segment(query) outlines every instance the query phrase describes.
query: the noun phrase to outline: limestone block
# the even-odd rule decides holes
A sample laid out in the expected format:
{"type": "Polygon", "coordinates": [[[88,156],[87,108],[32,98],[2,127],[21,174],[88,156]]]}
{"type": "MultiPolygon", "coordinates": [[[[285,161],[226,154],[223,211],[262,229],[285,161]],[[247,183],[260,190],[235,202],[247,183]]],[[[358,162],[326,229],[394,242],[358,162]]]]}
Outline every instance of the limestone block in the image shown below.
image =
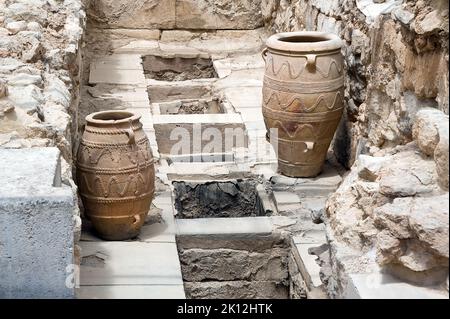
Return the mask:
{"type": "Polygon", "coordinates": [[[436,109],[429,108],[425,108],[417,112],[415,121],[413,125],[412,134],[422,152],[429,156],[433,156],[436,147],[440,140],[441,130],[443,136],[448,135],[448,115],[444,114],[443,112],[436,109]]]}
{"type": "Polygon", "coordinates": [[[82,259],[80,273],[80,286],[128,285],[182,285],[182,280],[181,271],[176,244],[174,243],[154,242],[150,243],[138,242],[85,242],[81,241],[80,245],[82,249],[82,259]]]}
{"type": "Polygon", "coordinates": [[[447,130],[445,133],[444,130],[440,131],[440,139],[434,151],[434,159],[436,166],[436,170],[438,177],[438,182],[441,187],[445,190],[449,191],[449,140],[448,125],[447,121],[447,130]]]}
{"type": "Polygon", "coordinates": [[[90,2],[87,11],[91,20],[100,26],[106,28],[113,28],[160,29],[170,29],[175,27],[175,0],[165,0],[163,1],[155,0],[97,0],[90,2]]]}
{"type": "Polygon", "coordinates": [[[263,252],[254,252],[243,250],[221,249],[191,249],[180,251],[180,261],[182,265],[184,280],[190,282],[210,281],[214,280],[221,281],[246,280],[251,281],[280,281],[287,280],[288,273],[285,266],[287,262],[287,252],[285,249],[276,248],[263,252]]]}
{"type": "Polygon", "coordinates": [[[204,299],[208,298],[213,299],[227,299],[231,298],[242,299],[288,299],[289,293],[288,288],[275,282],[259,282],[237,281],[213,282],[185,282],[186,297],[192,299],[204,299]]]}
{"type": "Polygon", "coordinates": [[[392,156],[390,161],[387,161],[379,173],[380,193],[389,197],[412,196],[422,194],[431,193],[436,191],[436,170],[434,161],[423,157],[412,149],[406,152],[401,152],[392,156]]]}
{"type": "Polygon", "coordinates": [[[73,214],[75,202],[71,188],[61,184],[59,157],[59,151],[55,148],[35,148],[31,149],[9,150],[0,149],[0,181],[0,241],[2,248],[0,252],[0,298],[74,298],[73,276],[75,270],[74,266],[73,237],[74,223],[73,214]]]}
{"type": "Polygon", "coordinates": [[[372,273],[368,274],[349,274],[349,283],[344,293],[344,298],[353,299],[448,299],[448,295],[442,293],[434,289],[425,287],[419,287],[415,285],[407,283],[392,276],[387,274],[377,273],[372,273]]]}
{"type": "Polygon", "coordinates": [[[374,157],[366,155],[360,155],[358,158],[358,162],[357,166],[358,172],[358,176],[363,179],[372,182],[376,180],[379,176],[379,172],[386,161],[389,160],[389,157],[374,157]]]}
{"type": "Polygon", "coordinates": [[[180,29],[244,29],[254,29],[263,26],[263,21],[261,11],[261,0],[241,0],[233,1],[221,0],[217,1],[205,0],[176,0],[176,27],[180,29]]]}
{"type": "Polygon", "coordinates": [[[406,279],[421,283],[439,283],[446,278],[445,270],[448,266],[449,249],[448,244],[449,223],[448,218],[449,207],[448,194],[422,198],[397,198],[392,202],[375,209],[374,214],[376,226],[383,231],[378,234],[377,247],[377,260],[382,266],[394,264],[398,266],[393,269],[397,275],[407,277],[406,279]],[[400,270],[399,265],[410,270],[400,270]]]}
{"type": "Polygon", "coordinates": [[[233,147],[244,147],[248,145],[248,139],[240,115],[236,114],[190,114],[188,115],[161,115],[153,117],[156,137],[158,144],[159,152],[165,154],[179,155],[193,153],[221,153],[231,151],[233,147]]]}

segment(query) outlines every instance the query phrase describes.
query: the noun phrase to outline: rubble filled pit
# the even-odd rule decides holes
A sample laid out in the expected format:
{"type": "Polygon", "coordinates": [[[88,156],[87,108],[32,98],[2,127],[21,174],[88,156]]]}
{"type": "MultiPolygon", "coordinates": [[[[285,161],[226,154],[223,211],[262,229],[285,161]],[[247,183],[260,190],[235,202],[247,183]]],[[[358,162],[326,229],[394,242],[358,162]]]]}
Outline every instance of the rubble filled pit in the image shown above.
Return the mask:
{"type": "Polygon", "coordinates": [[[185,219],[200,218],[223,217],[239,217],[262,216],[270,215],[272,212],[265,207],[271,207],[266,204],[263,195],[264,191],[257,187],[257,181],[249,179],[243,180],[238,179],[229,181],[191,182],[173,181],[174,190],[175,206],[177,212],[176,217],[185,219]]]}
{"type": "Polygon", "coordinates": [[[178,56],[169,57],[153,55],[147,55],[143,57],[143,64],[144,72],[147,78],[163,81],[183,81],[196,79],[215,78],[217,77],[216,71],[214,70],[212,58],[195,57],[197,58],[186,58],[178,56]]]}
{"type": "Polygon", "coordinates": [[[159,110],[161,115],[167,115],[190,114],[221,114],[225,113],[224,108],[219,98],[215,97],[210,98],[196,99],[185,99],[171,102],[159,103],[159,110]]]}
{"type": "Polygon", "coordinates": [[[278,235],[253,234],[245,236],[233,234],[219,236],[177,236],[177,243],[186,297],[190,299],[289,299],[290,294],[289,252],[291,248],[288,240],[278,235]]]}

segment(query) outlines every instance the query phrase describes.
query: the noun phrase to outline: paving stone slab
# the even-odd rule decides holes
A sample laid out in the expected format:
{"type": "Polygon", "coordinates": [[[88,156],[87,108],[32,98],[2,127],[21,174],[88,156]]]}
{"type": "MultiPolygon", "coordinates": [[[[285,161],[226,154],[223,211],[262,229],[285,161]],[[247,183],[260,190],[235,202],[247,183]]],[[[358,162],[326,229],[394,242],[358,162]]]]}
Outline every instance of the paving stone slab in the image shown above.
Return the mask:
{"type": "Polygon", "coordinates": [[[91,68],[98,69],[107,69],[130,70],[142,70],[142,60],[140,55],[134,54],[113,54],[115,55],[105,56],[95,60],[91,64],[91,68]]]}
{"type": "Polygon", "coordinates": [[[173,207],[171,202],[167,203],[153,202],[156,208],[161,210],[161,221],[158,223],[148,224],[150,225],[144,224],[138,237],[139,240],[145,242],[164,242],[175,243],[176,228],[175,224],[174,213],[173,207]]]}
{"type": "Polygon", "coordinates": [[[274,191],[273,194],[277,205],[288,204],[299,204],[300,206],[300,197],[296,194],[292,192],[280,191],[282,192],[276,191],[274,191]]]}
{"type": "Polygon", "coordinates": [[[243,109],[249,108],[254,109],[258,109],[261,114],[262,100],[262,87],[247,87],[243,88],[237,87],[235,88],[227,88],[224,92],[226,99],[237,109],[243,109]]]}
{"type": "Polygon", "coordinates": [[[272,224],[269,217],[244,217],[240,218],[210,218],[188,219],[176,219],[177,234],[182,236],[193,235],[212,235],[235,234],[270,234],[272,231],[272,224]]]}
{"type": "Polygon", "coordinates": [[[424,287],[416,286],[399,280],[394,277],[387,274],[377,273],[370,274],[349,274],[349,282],[343,298],[350,299],[448,299],[449,297],[448,292],[444,293],[435,289],[424,287]]]}
{"type": "Polygon", "coordinates": [[[81,286],[78,290],[76,295],[77,299],[185,299],[184,285],[128,285],[130,286],[122,285],[116,285],[114,286],[81,286]]]}
{"type": "Polygon", "coordinates": [[[97,68],[92,64],[91,64],[89,80],[89,83],[94,84],[100,83],[113,84],[141,84],[145,83],[145,78],[142,70],[121,70],[117,69],[97,68]]]}
{"type": "Polygon", "coordinates": [[[322,286],[323,284],[320,278],[320,267],[316,261],[318,257],[314,255],[309,254],[309,249],[314,248],[318,246],[317,244],[295,244],[294,256],[298,264],[300,272],[301,272],[306,284],[307,284],[309,290],[322,286]]]}
{"type": "Polygon", "coordinates": [[[158,41],[154,40],[137,40],[129,43],[114,50],[115,54],[137,54],[142,55],[159,53],[160,51],[159,45],[158,41]]]}
{"type": "Polygon", "coordinates": [[[149,243],[135,242],[80,242],[82,261],[80,269],[80,285],[85,286],[110,285],[182,285],[182,281],[181,270],[179,261],[177,248],[175,243],[163,243],[153,242],[149,243]]]}

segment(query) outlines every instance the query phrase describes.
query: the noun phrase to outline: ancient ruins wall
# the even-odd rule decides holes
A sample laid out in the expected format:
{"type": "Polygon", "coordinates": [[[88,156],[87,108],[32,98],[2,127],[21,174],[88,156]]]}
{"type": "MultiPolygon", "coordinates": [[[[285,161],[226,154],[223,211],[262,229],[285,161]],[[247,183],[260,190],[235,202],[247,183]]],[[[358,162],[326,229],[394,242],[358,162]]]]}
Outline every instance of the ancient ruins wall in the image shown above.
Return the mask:
{"type": "Polygon", "coordinates": [[[356,296],[349,291],[361,291],[380,280],[382,272],[419,285],[448,291],[448,238],[449,234],[448,205],[448,2],[437,0],[403,1],[342,0],[336,1],[306,0],[264,0],[262,8],[263,17],[270,31],[316,30],[336,33],[346,42],[343,51],[347,68],[346,89],[346,111],[334,143],[334,154],[341,163],[351,170],[337,192],[330,197],[327,204],[326,222],[332,262],[323,268],[330,295],[335,297],[356,296]]]}
{"type": "MultiPolygon", "coordinates": [[[[40,249],[36,242],[43,242],[54,233],[58,241],[66,241],[59,246],[77,242],[80,235],[80,222],[75,185],[72,178],[74,138],[77,128],[77,112],[80,94],[80,81],[82,68],[81,45],[84,32],[86,17],[81,0],[1,0],[0,5],[0,153],[9,156],[15,149],[30,149],[26,158],[33,158],[33,151],[38,159],[40,154],[46,154],[44,148],[53,148],[57,153],[53,152],[39,164],[58,167],[49,173],[55,187],[62,178],[62,188],[72,189],[70,201],[57,207],[52,204],[59,201],[57,191],[41,192],[42,183],[30,177],[22,176],[32,162],[23,162],[23,171],[19,170],[9,179],[21,185],[10,185],[10,189],[28,187],[21,196],[25,196],[26,192],[34,193],[35,198],[25,213],[20,203],[9,198],[7,188],[2,192],[4,203],[13,203],[7,207],[0,208],[0,214],[9,215],[2,231],[12,231],[22,223],[34,225],[33,236],[26,240],[14,243],[12,259],[23,261],[15,272],[2,270],[2,278],[16,277],[13,281],[20,284],[22,276],[32,273],[33,261],[25,258],[35,258],[29,252],[31,246],[40,249]],[[48,220],[42,215],[43,220],[38,222],[29,222],[41,211],[54,211],[54,216],[48,220]],[[74,233],[74,240],[67,241],[67,236],[58,237],[57,234],[69,234],[74,233]],[[53,222],[52,218],[60,215],[64,217],[64,222],[53,222]],[[46,227],[38,227],[41,223],[49,225],[46,227]],[[18,216],[15,223],[11,216],[18,216]],[[49,207],[42,207],[43,203],[48,203],[49,207]],[[21,244],[28,247],[16,247],[21,244]],[[53,228],[50,234],[48,227],[53,228]]],[[[33,277],[27,286],[29,291],[22,290],[15,297],[47,296],[52,297],[67,297],[74,293],[61,293],[60,287],[65,285],[66,269],[63,264],[53,268],[48,265],[47,269],[56,269],[51,276],[59,280],[50,280],[45,284],[32,281],[39,281],[39,276],[33,277]]],[[[77,261],[77,250],[75,245],[68,250],[45,250],[34,252],[37,256],[42,255],[47,261],[64,259],[67,252],[72,252],[74,256],[68,259],[77,261]]],[[[17,161],[26,161],[17,151],[17,161]]],[[[2,248],[0,258],[9,258],[4,253],[2,248]]],[[[16,172],[5,172],[12,176],[16,172]]]]}

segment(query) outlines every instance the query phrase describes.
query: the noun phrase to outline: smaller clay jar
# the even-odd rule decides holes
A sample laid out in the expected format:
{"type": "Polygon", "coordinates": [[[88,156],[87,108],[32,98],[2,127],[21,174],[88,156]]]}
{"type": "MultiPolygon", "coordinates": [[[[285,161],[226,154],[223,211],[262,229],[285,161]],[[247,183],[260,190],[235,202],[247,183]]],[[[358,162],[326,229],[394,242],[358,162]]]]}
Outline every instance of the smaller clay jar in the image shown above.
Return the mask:
{"type": "Polygon", "coordinates": [[[99,236],[108,240],[123,240],[132,238],[138,235],[148,213],[154,192],[154,182],[155,176],[153,160],[148,139],[143,130],[140,121],[140,116],[124,111],[107,111],[90,114],[86,118],[87,124],[78,150],[76,163],[78,186],[85,210],[86,217],[90,219],[99,236]]]}

